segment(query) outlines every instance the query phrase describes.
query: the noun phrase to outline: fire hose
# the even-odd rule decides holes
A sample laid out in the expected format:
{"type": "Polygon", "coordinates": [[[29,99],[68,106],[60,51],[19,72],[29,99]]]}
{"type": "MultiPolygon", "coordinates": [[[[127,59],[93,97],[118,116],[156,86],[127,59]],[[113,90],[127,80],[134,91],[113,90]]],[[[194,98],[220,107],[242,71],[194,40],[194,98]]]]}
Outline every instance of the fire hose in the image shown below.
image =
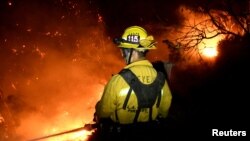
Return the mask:
{"type": "Polygon", "coordinates": [[[27,141],[36,141],[48,138],[57,136],[61,135],[75,132],[83,130],[87,130],[90,131],[98,127],[98,124],[85,124],[83,127],[77,128],[70,130],[58,133],[45,136],[37,138],[35,138],[27,141]]]}

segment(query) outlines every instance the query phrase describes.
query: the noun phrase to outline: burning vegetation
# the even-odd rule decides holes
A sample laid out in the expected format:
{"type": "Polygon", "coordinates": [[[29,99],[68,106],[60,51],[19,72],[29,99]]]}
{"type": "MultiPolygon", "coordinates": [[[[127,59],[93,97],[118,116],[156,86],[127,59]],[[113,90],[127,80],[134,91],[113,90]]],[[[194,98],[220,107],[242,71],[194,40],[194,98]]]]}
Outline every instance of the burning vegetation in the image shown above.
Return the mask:
{"type": "MultiPolygon", "coordinates": [[[[174,121],[186,124],[188,117],[186,115],[187,109],[179,109],[178,98],[183,96],[189,106],[190,99],[186,97],[194,93],[195,97],[191,106],[201,103],[196,101],[196,90],[207,89],[200,84],[201,79],[207,79],[212,76],[218,78],[217,74],[210,73],[224,70],[222,66],[228,66],[226,62],[227,54],[237,58],[242,55],[232,55],[232,44],[248,46],[247,40],[250,32],[249,9],[250,1],[244,0],[239,2],[223,0],[214,3],[207,1],[203,3],[198,3],[198,8],[190,3],[179,1],[173,4],[174,10],[170,7],[164,12],[167,2],[147,1],[142,8],[152,9],[143,13],[128,13],[119,11],[125,1],[118,2],[110,1],[105,5],[102,1],[58,0],[46,1],[42,0],[30,1],[5,0],[0,5],[0,16],[1,20],[0,29],[0,57],[1,61],[0,74],[0,141],[28,140],[37,137],[44,136],[82,127],[92,121],[96,102],[100,99],[104,86],[111,75],[117,73],[124,65],[118,49],[112,43],[112,38],[122,31],[127,25],[136,24],[143,25],[154,34],[158,44],[158,49],[149,53],[148,58],[153,61],[161,61],[174,64],[170,84],[174,93],[174,101],[170,115],[174,121]],[[188,66],[195,66],[199,66],[191,71],[186,71],[188,66]],[[121,13],[111,13],[110,7],[121,13]],[[201,71],[212,71],[207,74],[201,71]],[[125,22],[126,13],[128,17],[125,22]],[[209,65],[204,67],[204,63],[209,65]]],[[[49,141],[82,141],[87,140],[92,131],[81,130],[76,132],[48,138],[49,141]]],[[[139,2],[127,9],[136,9],[139,2]]],[[[203,84],[211,84],[211,79],[203,84]]],[[[244,58],[247,56],[248,50],[246,50],[244,58]]],[[[202,99],[199,94],[198,101],[202,99]]],[[[187,106],[182,103],[183,107],[187,106]]],[[[244,62],[249,58],[245,58],[244,62]]]]}

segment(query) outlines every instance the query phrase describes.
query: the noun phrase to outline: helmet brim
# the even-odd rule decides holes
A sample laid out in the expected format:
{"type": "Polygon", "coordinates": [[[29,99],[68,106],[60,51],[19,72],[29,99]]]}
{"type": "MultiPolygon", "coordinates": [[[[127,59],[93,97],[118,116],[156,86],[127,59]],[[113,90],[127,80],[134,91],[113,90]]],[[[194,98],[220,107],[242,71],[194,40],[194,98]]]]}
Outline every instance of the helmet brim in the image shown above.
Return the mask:
{"type": "Polygon", "coordinates": [[[146,47],[140,47],[140,45],[136,44],[122,43],[117,46],[120,48],[132,48],[138,50],[145,50],[156,49],[156,48],[155,44],[150,45],[152,46],[146,47]]]}

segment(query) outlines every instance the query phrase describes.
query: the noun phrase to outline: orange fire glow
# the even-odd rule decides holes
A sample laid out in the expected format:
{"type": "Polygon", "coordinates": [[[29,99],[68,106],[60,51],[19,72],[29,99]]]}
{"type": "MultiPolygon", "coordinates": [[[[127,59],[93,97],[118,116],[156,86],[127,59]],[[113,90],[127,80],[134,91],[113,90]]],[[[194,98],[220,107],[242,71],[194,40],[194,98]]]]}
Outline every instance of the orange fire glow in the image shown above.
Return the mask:
{"type": "MultiPolygon", "coordinates": [[[[57,27],[51,26],[42,31],[37,32],[32,26],[22,28],[27,30],[22,31],[30,37],[26,39],[20,38],[16,39],[15,36],[9,36],[4,39],[4,47],[0,47],[4,52],[0,58],[5,60],[1,67],[2,77],[0,84],[0,90],[3,90],[7,105],[9,123],[14,122],[18,123],[13,125],[13,140],[24,141],[59,133],[77,128],[82,127],[92,121],[96,103],[100,98],[105,84],[109,78],[123,66],[123,61],[118,54],[110,38],[105,35],[105,31],[102,26],[102,17],[99,13],[95,22],[91,22],[93,25],[86,23],[86,27],[81,19],[81,28],[76,28],[77,34],[71,28],[69,33],[67,30],[68,26],[63,24],[57,27]]],[[[87,131],[83,130],[53,137],[45,139],[48,141],[86,141],[93,131],[87,131]]],[[[16,27],[20,27],[18,23],[16,27]]]]}
{"type": "MultiPolygon", "coordinates": [[[[247,27],[247,22],[244,18],[240,18],[240,21],[242,21],[242,24],[238,24],[237,21],[233,20],[234,18],[227,12],[219,10],[212,10],[211,9],[210,14],[213,18],[212,20],[211,17],[206,14],[202,13],[198,13],[193,11],[187,7],[183,6],[180,6],[179,11],[180,9],[180,14],[181,14],[186,18],[183,25],[184,28],[178,29],[182,32],[180,32],[180,36],[179,40],[177,37],[177,42],[178,42],[184,45],[184,46],[188,44],[188,47],[191,47],[191,49],[195,48],[196,54],[198,50],[198,56],[199,56],[207,58],[215,58],[219,53],[217,50],[218,44],[220,41],[227,37],[231,37],[232,35],[226,32],[223,32],[223,30],[229,31],[234,34],[242,36],[247,33],[246,32],[241,26],[247,27]],[[219,27],[214,24],[213,20],[217,21],[216,22],[221,24],[220,27],[219,27]]],[[[176,36],[176,33],[172,35],[176,36]]]]}
{"type": "MultiPolygon", "coordinates": [[[[89,86],[89,88],[94,93],[89,96],[83,95],[65,101],[61,103],[55,104],[59,110],[54,110],[58,112],[50,113],[49,117],[45,116],[40,113],[36,113],[31,116],[24,118],[21,125],[17,130],[18,134],[22,135],[25,140],[30,140],[38,138],[52,135],[72,130],[79,128],[84,127],[85,124],[91,123],[93,118],[94,108],[96,102],[100,97],[103,89],[103,85],[97,85],[93,86],[89,86]]],[[[55,136],[50,137],[45,139],[47,141],[87,141],[89,136],[93,131],[82,130],[78,130],[80,131],[69,132],[55,136]]],[[[51,104],[51,108],[54,106],[51,104]]]]}
{"type": "Polygon", "coordinates": [[[202,52],[204,55],[204,56],[209,57],[216,57],[218,55],[218,51],[217,53],[216,47],[207,47],[205,48],[204,48],[202,52]]]}
{"type": "Polygon", "coordinates": [[[190,60],[197,60],[197,57],[207,58],[212,59],[210,58],[215,58],[218,54],[219,53],[217,50],[218,44],[222,39],[223,41],[224,37],[222,34],[218,34],[218,30],[216,30],[217,28],[212,24],[207,15],[201,14],[194,12],[190,9],[184,6],[181,6],[180,9],[181,14],[183,14],[186,19],[184,23],[184,28],[179,30],[181,30],[180,37],[182,37],[176,40],[180,42],[180,43],[184,45],[188,44],[192,49],[194,48],[195,52],[191,52],[192,54],[193,59],[190,60]],[[198,55],[193,55],[194,54],[200,54],[198,55]]]}
{"type": "MultiPolygon", "coordinates": [[[[70,0],[68,9],[69,13],[54,14],[60,18],[54,18],[52,13],[52,19],[45,19],[50,16],[45,15],[43,21],[50,21],[47,24],[35,22],[40,20],[40,16],[36,16],[28,15],[24,23],[19,23],[18,19],[15,28],[18,32],[14,32],[5,37],[1,49],[6,52],[0,58],[5,60],[1,65],[2,70],[1,87],[10,106],[11,115],[9,119],[18,123],[15,127],[16,133],[20,140],[25,139],[30,139],[62,132],[81,127],[92,121],[96,103],[100,98],[105,84],[112,74],[117,73],[123,67],[124,63],[118,51],[114,46],[110,38],[106,34],[104,18],[100,12],[95,16],[87,14],[92,14],[86,7],[87,13],[82,9],[81,15],[77,4],[70,0]],[[25,25],[30,21],[35,21],[29,24],[25,25]],[[87,16],[80,17],[85,14],[87,16]]],[[[222,35],[215,38],[204,40],[198,45],[198,50],[201,55],[205,57],[214,58],[218,54],[217,50],[218,42],[223,39],[222,35]]],[[[85,141],[92,132],[83,130],[81,131],[53,137],[45,140],[49,141],[85,141]]],[[[148,56],[152,60],[167,60],[169,51],[168,49],[159,43],[157,51],[153,52],[148,56]]],[[[179,9],[184,9],[182,13],[187,18],[184,24],[193,23],[198,23],[207,17],[198,16],[191,10],[182,7],[179,9]]],[[[172,28],[173,30],[163,35],[157,39],[172,36],[177,36],[177,31],[172,28]]],[[[15,3],[9,1],[8,6],[15,6],[15,3]]],[[[39,11],[42,16],[47,11],[39,11]]],[[[22,13],[23,11],[17,10],[16,13],[22,13]]],[[[181,29],[184,33],[188,29],[181,29]]],[[[65,2],[60,5],[65,6],[65,2]]]]}
{"type": "Polygon", "coordinates": [[[199,52],[202,56],[210,58],[216,57],[218,55],[217,46],[218,48],[218,43],[221,39],[222,41],[222,36],[219,36],[215,37],[211,39],[202,40],[204,41],[198,45],[199,52]]]}
{"type": "MultiPolygon", "coordinates": [[[[47,141],[87,141],[88,137],[88,136],[92,134],[92,131],[82,130],[83,131],[79,131],[65,134],[57,136],[52,137],[47,139],[47,141]]],[[[48,134],[46,135],[51,135],[56,134],[62,132],[64,132],[60,130],[55,128],[50,130],[49,130],[46,132],[44,132],[48,134]]]]}

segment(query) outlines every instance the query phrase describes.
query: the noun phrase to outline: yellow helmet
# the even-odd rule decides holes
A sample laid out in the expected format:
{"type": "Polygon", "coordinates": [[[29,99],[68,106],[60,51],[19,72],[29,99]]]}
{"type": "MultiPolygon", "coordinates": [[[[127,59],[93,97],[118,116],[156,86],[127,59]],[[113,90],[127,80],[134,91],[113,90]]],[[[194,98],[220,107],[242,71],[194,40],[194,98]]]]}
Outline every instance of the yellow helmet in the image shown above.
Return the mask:
{"type": "Polygon", "coordinates": [[[156,42],[153,37],[152,35],[148,36],[147,31],[143,28],[139,26],[131,26],[127,28],[126,28],[122,36],[122,38],[117,38],[113,41],[118,44],[118,47],[123,48],[132,48],[140,51],[151,49],[156,49],[156,45],[155,47],[156,42]]]}

